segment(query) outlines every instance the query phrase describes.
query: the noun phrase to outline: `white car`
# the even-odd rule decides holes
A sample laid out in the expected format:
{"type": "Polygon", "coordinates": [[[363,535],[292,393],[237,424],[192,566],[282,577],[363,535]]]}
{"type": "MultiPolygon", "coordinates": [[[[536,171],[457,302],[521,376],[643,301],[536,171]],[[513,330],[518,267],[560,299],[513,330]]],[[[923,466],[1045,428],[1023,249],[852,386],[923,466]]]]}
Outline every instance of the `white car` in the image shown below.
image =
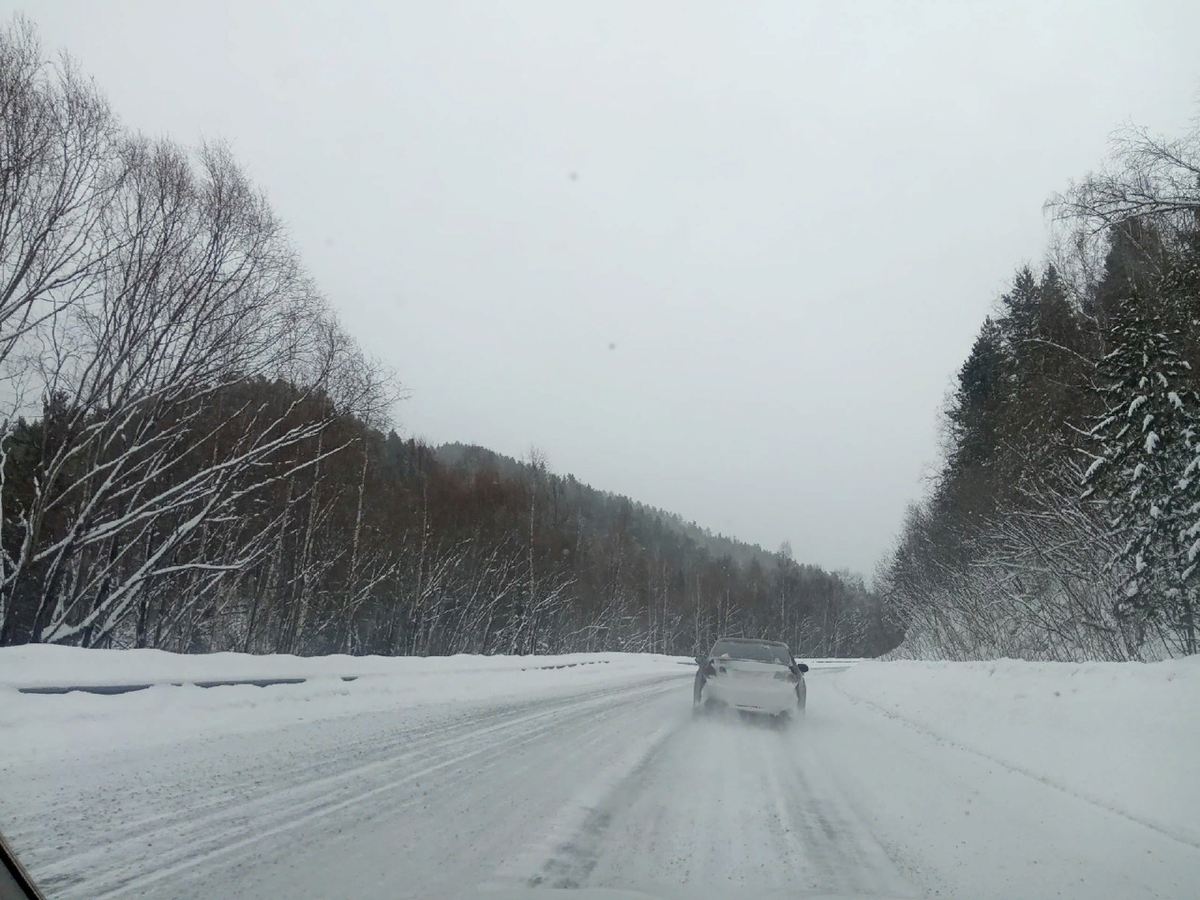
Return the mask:
{"type": "Polygon", "coordinates": [[[806,664],[796,662],[786,644],[774,641],[722,638],[715,643],[708,655],[697,659],[699,666],[694,686],[694,710],[698,713],[723,707],[748,712],[784,717],[803,714],[806,704],[806,687],[803,674],[809,670],[806,664]]]}

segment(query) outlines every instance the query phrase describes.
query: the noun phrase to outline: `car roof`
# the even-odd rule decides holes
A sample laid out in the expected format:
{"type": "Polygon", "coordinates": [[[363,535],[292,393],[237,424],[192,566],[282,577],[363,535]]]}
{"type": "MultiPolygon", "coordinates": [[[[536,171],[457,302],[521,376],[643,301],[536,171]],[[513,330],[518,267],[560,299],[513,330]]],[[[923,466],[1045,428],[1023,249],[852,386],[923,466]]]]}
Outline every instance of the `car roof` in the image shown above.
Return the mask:
{"type": "Polygon", "coordinates": [[[763,639],[753,639],[737,637],[738,638],[726,638],[722,637],[717,639],[716,643],[722,642],[729,643],[744,643],[766,645],[773,646],[788,647],[785,642],[767,640],[763,639]]]}

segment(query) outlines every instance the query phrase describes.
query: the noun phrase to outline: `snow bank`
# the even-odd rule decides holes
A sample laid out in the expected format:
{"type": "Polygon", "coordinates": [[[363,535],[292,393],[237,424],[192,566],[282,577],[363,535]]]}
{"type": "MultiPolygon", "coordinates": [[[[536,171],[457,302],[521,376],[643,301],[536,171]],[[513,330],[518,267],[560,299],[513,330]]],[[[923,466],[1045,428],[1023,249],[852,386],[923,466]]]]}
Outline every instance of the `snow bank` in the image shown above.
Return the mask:
{"type": "Polygon", "coordinates": [[[373,676],[421,676],[509,671],[615,663],[619,665],[677,659],[653,655],[608,653],[531,656],[502,656],[396,657],[336,655],[305,657],[284,654],[260,655],[227,652],[188,655],[148,649],[112,650],[87,650],[75,647],[48,645],[26,645],[0,649],[0,689],[17,687],[171,684],[217,681],[309,678],[355,678],[373,676]]]}
{"type": "Polygon", "coordinates": [[[852,699],[922,731],[1196,845],[1200,845],[1200,779],[1196,775],[1196,753],[1200,745],[1200,657],[1154,663],[1035,663],[1012,660],[985,662],[864,662],[830,678],[830,683],[852,699]]]}
{"type": "Polygon", "coordinates": [[[41,645],[0,648],[0,733],[6,735],[0,765],[19,756],[122,748],[129,744],[163,744],[186,738],[286,727],[298,721],[312,721],[402,706],[457,703],[469,714],[472,704],[508,699],[524,702],[558,697],[661,678],[692,676],[679,658],[645,654],[604,653],[551,656],[459,656],[423,658],[259,656],[231,653],[183,655],[153,650],[97,650],[41,645]],[[153,688],[112,696],[76,692],[58,695],[23,694],[21,687],[154,684],[153,688]],[[203,689],[189,683],[200,682],[303,677],[304,683],[269,686],[233,685],[203,689]]]}

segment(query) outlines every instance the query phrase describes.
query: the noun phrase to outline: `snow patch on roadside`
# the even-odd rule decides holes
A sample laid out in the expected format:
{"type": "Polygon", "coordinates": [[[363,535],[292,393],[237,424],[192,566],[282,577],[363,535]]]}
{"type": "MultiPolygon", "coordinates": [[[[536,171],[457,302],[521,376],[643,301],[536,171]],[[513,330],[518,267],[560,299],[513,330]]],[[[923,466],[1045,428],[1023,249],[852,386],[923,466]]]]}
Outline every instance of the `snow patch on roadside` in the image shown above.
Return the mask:
{"type": "Polygon", "coordinates": [[[649,654],[609,653],[582,653],[535,656],[487,656],[462,654],[443,657],[399,657],[334,655],[307,657],[284,654],[259,655],[228,652],[205,654],[180,654],[150,649],[100,650],[54,645],[26,645],[0,648],[0,688],[9,687],[164,684],[226,680],[260,680],[286,678],[337,678],[379,676],[421,676],[522,670],[532,668],[564,668],[590,664],[626,664],[633,660],[677,661],[681,658],[649,654]]]}
{"type": "Polygon", "coordinates": [[[204,738],[284,727],[293,723],[427,704],[473,704],[513,698],[522,701],[563,696],[682,673],[678,658],[658,655],[607,653],[548,656],[459,656],[428,658],[257,656],[231,653],[191,656],[152,650],[95,650],[40,645],[0,648],[0,733],[6,734],[0,764],[46,753],[64,756],[118,749],[130,745],[160,745],[192,737],[204,738]],[[18,693],[24,685],[155,684],[137,692],[109,696],[81,693],[42,695],[18,693]],[[304,683],[269,686],[235,685],[201,689],[188,681],[283,678],[305,678],[304,683]]]}
{"type": "Polygon", "coordinates": [[[1154,663],[1035,663],[1013,660],[982,662],[865,662],[831,677],[829,683],[852,699],[929,734],[1159,830],[1192,846],[1200,846],[1200,778],[1195,777],[1195,749],[1200,746],[1200,656],[1154,663]]]}

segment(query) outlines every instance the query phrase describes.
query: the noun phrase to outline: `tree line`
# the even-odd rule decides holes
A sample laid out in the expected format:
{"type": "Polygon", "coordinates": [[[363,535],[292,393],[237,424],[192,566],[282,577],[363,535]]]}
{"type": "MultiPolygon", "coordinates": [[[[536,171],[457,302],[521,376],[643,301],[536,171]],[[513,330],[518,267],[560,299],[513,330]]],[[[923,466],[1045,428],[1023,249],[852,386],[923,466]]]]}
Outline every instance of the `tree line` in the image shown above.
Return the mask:
{"type": "Polygon", "coordinates": [[[432,447],[399,437],[387,417],[400,393],[394,374],[362,353],[311,280],[267,200],[220,143],[188,148],[123,127],[96,86],[67,58],[49,59],[29,22],[17,18],[0,36],[0,645],[31,642],[203,651],[420,654],[628,650],[691,654],[722,634],[779,637],[807,655],[864,655],[888,649],[899,637],[860,578],[796,563],[786,547],[771,554],[551,472],[539,453],[520,463],[472,446],[432,447]]]}
{"type": "Polygon", "coordinates": [[[1020,268],[981,330],[945,404],[942,430],[944,458],[926,499],[910,508],[893,552],[880,567],[875,581],[891,623],[905,632],[903,654],[968,659],[1002,656],[1055,660],[1142,660],[1197,653],[1200,523],[1200,129],[1169,140],[1132,127],[1117,132],[1106,165],[1046,202],[1056,226],[1054,246],[1041,266],[1020,268]]]}

